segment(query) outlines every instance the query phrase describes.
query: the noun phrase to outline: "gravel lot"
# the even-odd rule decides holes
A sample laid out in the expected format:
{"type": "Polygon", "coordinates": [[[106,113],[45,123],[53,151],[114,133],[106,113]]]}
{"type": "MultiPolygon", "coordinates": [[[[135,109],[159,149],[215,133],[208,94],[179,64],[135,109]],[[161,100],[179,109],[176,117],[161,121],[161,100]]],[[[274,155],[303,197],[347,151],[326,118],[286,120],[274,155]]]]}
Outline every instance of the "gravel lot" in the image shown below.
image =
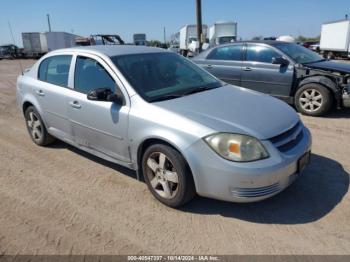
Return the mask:
{"type": "MultiPolygon", "coordinates": [[[[16,105],[15,92],[15,84],[19,69],[16,61],[1,60],[0,68],[0,254],[270,254],[350,254],[350,201],[349,184],[350,162],[350,110],[337,111],[324,118],[301,117],[313,134],[313,149],[312,162],[301,178],[285,191],[273,198],[262,202],[251,204],[238,204],[222,202],[199,197],[181,210],[167,208],[154,199],[148,191],[145,184],[135,179],[135,173],[119,166],[99,159],[61,142],[47,148],[39,147],[32,143],[26,131],[24,120],[16,105]]],[[[23,60],[24,67],[32,64],[34,60],[23,60]]]]}

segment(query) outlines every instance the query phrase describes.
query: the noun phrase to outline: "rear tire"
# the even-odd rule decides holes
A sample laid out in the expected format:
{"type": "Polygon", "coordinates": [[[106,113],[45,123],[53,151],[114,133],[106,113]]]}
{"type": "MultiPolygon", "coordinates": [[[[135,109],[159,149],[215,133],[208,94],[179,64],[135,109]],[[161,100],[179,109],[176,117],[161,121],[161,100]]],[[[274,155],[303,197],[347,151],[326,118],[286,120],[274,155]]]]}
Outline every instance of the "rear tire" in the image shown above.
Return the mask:
{"type": "Polygon", "coordinates": [[[304,115],[315,116],[321,116],[326,114],[331,109],[333,102],[333,97],[330,90],[322,85],[315,83],[309,83],[311,84],[306,84],[300,87],[297,91],[295,97],[295,105],[298,111],[304,115]]]}
{"type": "Polygon", "coordinates": [[[144,178],[147,185],[152,194],[162,203],[170,207],[177,208],[189,202],[195,195],[195,188],[193,178],[190,170],[185,160],[181,154],[170,146],[162,144],[156,144],[147,148],[142,158],[142,169],[144,178]]]}
{"type": "Polygon", "coordinates": [[[31,138],[34,143],[40,146],[45,146],[50,144],[54,142],[55,138],[53,137],[48,133],[43,121],[40,115],[34,106],[29,106],[26,110],[24,114],[26,122],[27,129],[29,134],[31,138]]]}

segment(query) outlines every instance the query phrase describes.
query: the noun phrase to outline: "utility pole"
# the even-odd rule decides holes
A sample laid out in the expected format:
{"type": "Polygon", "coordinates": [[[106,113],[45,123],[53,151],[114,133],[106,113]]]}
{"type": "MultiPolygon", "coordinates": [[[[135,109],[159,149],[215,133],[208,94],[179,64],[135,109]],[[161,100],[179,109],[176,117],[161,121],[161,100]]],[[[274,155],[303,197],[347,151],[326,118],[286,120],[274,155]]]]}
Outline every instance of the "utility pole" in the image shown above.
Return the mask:
{"type": "Polygon", "coordinates": [[[166,44],[166,28],[164,26],[164,32],[163,30],[164,36],[164,44],[166,44]]]}
{"type": "Polygon", "coordinates": [[[196,8],[197,26],[197,40],[199,44],[199,46],[198,51],[201,52],[202,50],[202,17],[201,4],[201,0],[196,0],[196,8]]]}
{"type": "Polygon", "coordinates": [[[47,14],[47,18],[48,24],[49,32],[51,32],[51,27],[50,20],[50,16],[51,15],[47,14]]]}

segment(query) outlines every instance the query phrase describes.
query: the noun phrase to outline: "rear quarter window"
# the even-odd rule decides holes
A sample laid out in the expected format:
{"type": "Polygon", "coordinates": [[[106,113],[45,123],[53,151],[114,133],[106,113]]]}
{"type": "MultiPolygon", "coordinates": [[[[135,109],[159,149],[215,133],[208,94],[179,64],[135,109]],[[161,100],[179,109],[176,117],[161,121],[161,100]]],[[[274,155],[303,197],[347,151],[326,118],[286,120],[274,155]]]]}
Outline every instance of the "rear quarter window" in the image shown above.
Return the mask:
{"type": "Polygon", "coordinates": [[[70,65],[71,64],[72,56],[70,55],[62,55],[58,56],[55,56],[49,57],[41,62],[38,72],[38,79],[42,81],[57,85],[59,86],[66,87],[68,86],[68,81],[70,65]]]}

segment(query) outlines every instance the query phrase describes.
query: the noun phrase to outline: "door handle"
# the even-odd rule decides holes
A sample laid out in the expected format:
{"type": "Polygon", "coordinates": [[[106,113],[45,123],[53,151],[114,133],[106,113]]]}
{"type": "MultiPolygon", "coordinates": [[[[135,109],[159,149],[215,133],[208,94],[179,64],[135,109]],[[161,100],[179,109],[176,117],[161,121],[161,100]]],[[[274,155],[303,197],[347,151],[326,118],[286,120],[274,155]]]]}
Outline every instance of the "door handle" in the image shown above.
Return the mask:
{"type": "Polygon", "coordinates": [[[243,68],[244,71],[252,71],[252,68],[248,67],[243,68]]]}
{"type": "Polygon", "coordinates": [[[213,67],[213,66],[209,64],[209,65],[204,66],[208,69],[214,68],[213,67]]]}
{"type": "Polygon", "coordinates": [[[81,106],[78,101],[73,101],[69,102],[70,106],[74,108],[79,109],[81,108],[81,106]]]}
{"type": "Polygon", "coordinates": [[[36,90],[37,95],[40,96],[45,96],[45,93],[41,90],[36,90]]]}

